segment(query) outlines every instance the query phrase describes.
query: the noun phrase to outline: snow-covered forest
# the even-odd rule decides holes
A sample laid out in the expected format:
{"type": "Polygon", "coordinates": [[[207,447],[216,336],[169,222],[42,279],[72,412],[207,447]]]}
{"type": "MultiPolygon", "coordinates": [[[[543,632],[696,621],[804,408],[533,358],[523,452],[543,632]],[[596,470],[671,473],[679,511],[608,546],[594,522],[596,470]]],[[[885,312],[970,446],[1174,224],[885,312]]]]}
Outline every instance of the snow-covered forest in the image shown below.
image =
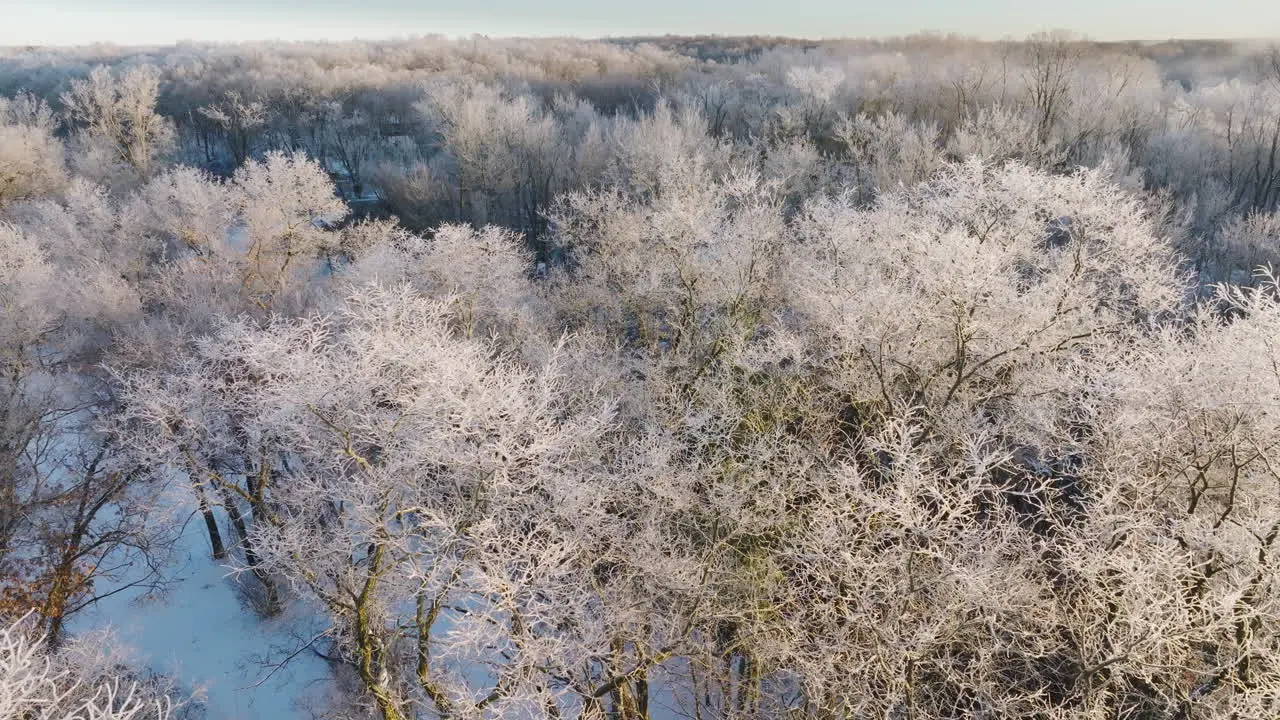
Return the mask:
{"type": "Polygon", "coordinates": [[[1259,720],[1280,717],[1280,292],[1280,98],[1280,48],[1229,42],[1101,43],[1048,33],[1011,43],[937,36],[813,43],[774,38],[490,39],[0,50],[0,718],[31,720],[554,718],[594,720],[1077,719],[1259,720]]]}

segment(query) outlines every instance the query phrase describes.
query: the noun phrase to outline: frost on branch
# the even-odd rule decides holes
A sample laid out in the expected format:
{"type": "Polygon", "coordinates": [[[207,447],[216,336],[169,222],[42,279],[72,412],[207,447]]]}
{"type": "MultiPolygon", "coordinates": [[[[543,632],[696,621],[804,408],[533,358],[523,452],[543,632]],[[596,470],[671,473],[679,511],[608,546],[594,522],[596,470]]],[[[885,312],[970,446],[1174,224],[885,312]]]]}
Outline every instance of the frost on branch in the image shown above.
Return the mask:
{"type": "Polygon", "coordinates": [[[893,414],[920,405],[938,422],[948,417],[961,422],[978,408],[1004,408],[997,414],[1031,445],[1062,428],[1054,410],[1070,387],[1069,375],[1106,360],[1153,322],[1178,309],[1183,293],[1173,257],[1138,204],[1091,170],[1057,178],[1014,164],[994,168],[975,160],[948,168],[930,183],[885,196],[870,211],[855,210],[839,200],[814,202],[797,228],[804,247],[794,267],[798,304],[828,346],[814,350],[827,357],[832,379],[859,403],[869,403],[893,414]]]}
{"type": "Polygon", "coordinates": [[[597,616],[603,600],[588,568],[603,550],[590,527],[607,520],[593,456],[610,419],[609,407],[560,375],[554,355],[543,368],[525,368],[501,356],[488,342],[456,335],[456,302],[425,298],[407,287],[367,287],[353,292],[334,316],[271,323],[260,328],[247,321],[230,322],[199,348],[204,361],[183,368],[185,385],[218,386],[206,402],[218,412],[169,414],[151,399],[162,388],[143,380],[132,389],[138,411],[160,432],[169,416],[187,429],[156,434],[150,442],[177,464],[194,438],[227,438],[230,428],[190,426],[234,416],[235,428],[268,488],[250,531],[261,566],[323,605],[331,618],[333,639],[387,718],[409,701],[464,712],[497,703],[579,703],[594,679],[577,689],[552,683],[547,674],[576,676],[587,656],[609,652],[609,639],[597,616]]]}
{"type": "Polygon", "coordinates": [[[49,194],[61,188],[67,180],[63,145],[54,135],[55,126],[47,103],[30,95],[20,95],[14,98],[0,97],[0,210],[13,203],[49,194]]]}
{"type": "Polygon", "coordinates": [[[547,321],[538,313],[545,310],[536,295],[532,277],[534,264],[519,235],[495,226],[475,230],[464,225],[446,224],[436,229],[428,239],[391,229],[376,238],[370,237],[362,258],[339,271],[338,278],[357,285],[371,281],[387,284],[410,283],[426,296],[451,299],[457,305],[453,320],[467,336],[506,338],[546,345],[540,337],[547,321]]]}
{"type": "Polygon", "coordinates": [[[60,96],[70,123],[76,130],[76,164],[81,173],[97,181],[127,187],[147,178],[153,173],[160,159],[171,150],[174,142],[173,121],[156,112],[160,83],[160,71],[152,65],[139,65],[122,72],[114,72],[101,64],[84,77],[71,81],[69,90],[60,96]]]}
{"type": "Polygon", "coordinates": [[[80,662],[88,657],[74,649],[53,654],[47,652],[41,638],[32,636],[23,618],[0,629],[0,717],[28,720],[167,720],[174,716],[172,701],[148,685],[125,681],[110,674],[120,668],[97,667],[99,662],[80,662]]]}

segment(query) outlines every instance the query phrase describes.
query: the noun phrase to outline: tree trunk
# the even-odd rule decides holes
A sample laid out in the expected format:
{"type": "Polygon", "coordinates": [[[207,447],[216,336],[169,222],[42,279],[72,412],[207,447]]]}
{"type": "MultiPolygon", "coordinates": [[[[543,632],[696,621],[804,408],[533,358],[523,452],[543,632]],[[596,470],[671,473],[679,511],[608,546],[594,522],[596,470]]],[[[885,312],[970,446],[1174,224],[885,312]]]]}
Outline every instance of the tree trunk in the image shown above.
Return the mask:
{"type": "Polygon", "coordinates": [[[266,595],[266,603],[263,611],[266,616],[276,615],[280,610],[279,592],[272,578],[261,566],[260,559],[257,555],[243,515],[240,510],[236,496],[224,485],[219,485],[224,507],[227,511],[244,552],[246,563],[253,574],[262,585],[266,595]]]}
{"type": "Polygon", "coordinates": [[[46,644],[51,651],[56,650],[62,642],[67,604],[71,597],[73,589],[75,569],[75,557],[79,550],[79,543],[74,540],[64,553],[62,560],[55,569],[50,590],[46,598],[44,606],[40,611],[46,625],[46,644]]]}
{"type": "Polygon", "coordinates": [[[202,483],[198,480],[192,480],[192,486],[195,493],[199,509],[203,516],[210,539],[213,559],[220,560],[226,558],[226,552],[215,517],[210,506],[202,483]]]}

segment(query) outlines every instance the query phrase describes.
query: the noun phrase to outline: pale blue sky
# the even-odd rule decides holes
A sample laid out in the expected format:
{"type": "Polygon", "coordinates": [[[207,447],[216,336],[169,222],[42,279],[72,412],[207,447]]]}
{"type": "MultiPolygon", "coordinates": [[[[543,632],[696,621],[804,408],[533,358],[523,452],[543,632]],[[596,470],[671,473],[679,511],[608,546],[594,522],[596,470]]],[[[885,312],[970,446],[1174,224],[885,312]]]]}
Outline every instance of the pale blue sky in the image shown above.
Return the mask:
{"type": "Polygon", "coordinates": [[[995,38],[1055,28],[1074,30],[1098,39],[1145,39],[1213,37],[1280,38],[1280,0],[579,0],[0,0],[0,45],[69,44],[108,41],[122,44],[165,43],[180,40],[319,39],[380,38],[415,34],[566,35],[593,36],[675,33],[766,34],[812,37],[898,35],[922,31],[952,32],[995,38]]]}

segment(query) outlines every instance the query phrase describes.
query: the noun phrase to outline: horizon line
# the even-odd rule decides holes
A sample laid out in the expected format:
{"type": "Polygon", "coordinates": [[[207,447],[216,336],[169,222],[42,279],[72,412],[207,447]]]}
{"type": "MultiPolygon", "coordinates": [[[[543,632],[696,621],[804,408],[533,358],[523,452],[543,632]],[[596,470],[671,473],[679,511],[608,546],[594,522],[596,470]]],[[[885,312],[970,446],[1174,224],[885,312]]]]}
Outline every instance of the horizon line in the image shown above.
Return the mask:
{"type": "Polygon", "coordinates": [[[121,43],[110,40],[70,43],[0,44],[0,50],[70,50],[109,47],[117,49],[157,49],[187,46],[229,47],[268,43],[286,45],[373,43],[393,43],[432,38],[460,41],[471,39],[502,40],[573,40],[587,42],[602,42],[664,40],[713,40],[758,39],[799,42],[828,43],[855,41],[875,41],[884,42],[926,39],[950,40],[992,44],[1026,42],[1036,35],[1047,33],[1066,33],[1070,42],[1104,45],[1206,42],[1213,43],[1280,43],[1280,36],[1138,37],[1123,39],[1097,39],[1076,31],[1058,28],[1029,32],[1021,37],[1011,35],[989,38],[957,32],[924,30],[906,34],[826,36],[720,33],[606,34],[600,35],[548,34],[512,34],[479,32],[463,33],[434,32],[379,36],[354,36],[347,38],[318,37],[285,39],[278,37],[249,38],[232,40],[205,40],[186,38],[154,43],[121,43]]]}

